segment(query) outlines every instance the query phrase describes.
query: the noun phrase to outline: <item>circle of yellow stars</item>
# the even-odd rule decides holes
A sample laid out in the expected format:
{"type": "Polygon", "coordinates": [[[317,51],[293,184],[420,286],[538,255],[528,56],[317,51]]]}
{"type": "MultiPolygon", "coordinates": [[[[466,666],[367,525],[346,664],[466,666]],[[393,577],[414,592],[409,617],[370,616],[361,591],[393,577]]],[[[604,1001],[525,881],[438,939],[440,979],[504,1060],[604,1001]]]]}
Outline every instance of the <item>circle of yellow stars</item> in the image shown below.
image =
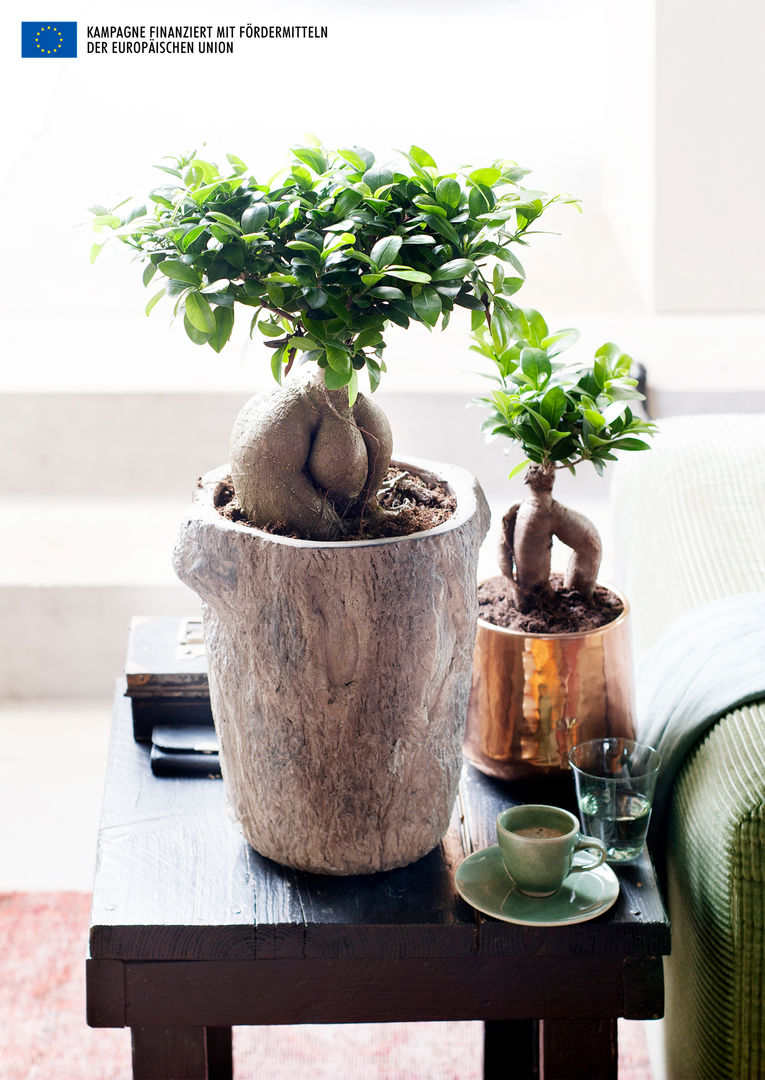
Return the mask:
{"type": "Polygon", "coordinates": [[[63,36],[56,26],[46,26],[42,25],[35,37],[35,43],[37,48],[47,55],[55,54],[63,45],[63,36]],[[45,35],[45,42],[48,43],[49,36],[46,31],[51,31],[59,36],[57,45],[54,38],[54,47],[51,49],[46,49],[40,42],[40,38],[41,34],[45,35]]]}

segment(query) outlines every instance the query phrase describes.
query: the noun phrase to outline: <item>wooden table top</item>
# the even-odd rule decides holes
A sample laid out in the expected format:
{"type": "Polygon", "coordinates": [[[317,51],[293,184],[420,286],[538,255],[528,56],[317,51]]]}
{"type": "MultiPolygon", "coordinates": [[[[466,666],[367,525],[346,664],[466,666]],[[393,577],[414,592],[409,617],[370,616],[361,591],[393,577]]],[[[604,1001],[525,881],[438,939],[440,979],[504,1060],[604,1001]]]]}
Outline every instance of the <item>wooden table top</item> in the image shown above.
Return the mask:
{"type": "Polygon", "coordinates": [[[118,685],[98,850],[90,933],[90,957],[126,961],[297,959],[457,959],[461,957],[654,957],[669,952],[669,926],[648,855],[619,870],[620,896],[611,911],[588,923],[552,928],[515,926],[478,914],[458,896],[453,874],[465,855],[495,843],[494,822],[500,808],[522,800],[572,804],[573,786],[530,789],[491,779],[466,764],[450,829],[440,846],[410,867],[369,876],[331,877],[297,872],[259,856],[242,838],[227,811],[221,780],[155,777],[151,772],[148,747],[133,741],[130,702],[118,685]]]}

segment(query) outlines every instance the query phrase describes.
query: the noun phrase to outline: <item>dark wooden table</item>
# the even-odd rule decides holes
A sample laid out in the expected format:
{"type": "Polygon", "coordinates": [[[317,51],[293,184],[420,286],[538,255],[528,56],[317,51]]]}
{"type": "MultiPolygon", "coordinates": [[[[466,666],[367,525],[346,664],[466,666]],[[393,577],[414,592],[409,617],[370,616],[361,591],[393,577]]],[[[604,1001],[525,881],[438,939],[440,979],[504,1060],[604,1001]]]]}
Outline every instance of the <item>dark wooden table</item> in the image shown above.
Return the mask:
{"type": "Polygon", "coordinates": [[[134,1078],[192,1080],[232,1076],[231,1027],[235,1025],[485,1020],[485,1076],[495,1078],[616,1077],[616,1018],[655,1018],[663,1011],[662,954],[669,952],[669,928],[648,857],[618,872],[622,891],[614,908],[592,922],[560,928],[526,928],[479,915],[455,893],[454,871],[466,853],[495,843],[494,822],[499,809],[516,801],[568,802],[571,790],[534,792],[489,779],[466,765],[451,829],[438,849],[408,868],[368,877],[336,878],[299,873],[260,857],[242,840],[227,814],[220,780],[155,778],[150,771],[148,748],[133,741],[129,701],[117,696],[99,842],[87,967],[88,1024],[95,1027],[131,1027],[134,1078]]]}

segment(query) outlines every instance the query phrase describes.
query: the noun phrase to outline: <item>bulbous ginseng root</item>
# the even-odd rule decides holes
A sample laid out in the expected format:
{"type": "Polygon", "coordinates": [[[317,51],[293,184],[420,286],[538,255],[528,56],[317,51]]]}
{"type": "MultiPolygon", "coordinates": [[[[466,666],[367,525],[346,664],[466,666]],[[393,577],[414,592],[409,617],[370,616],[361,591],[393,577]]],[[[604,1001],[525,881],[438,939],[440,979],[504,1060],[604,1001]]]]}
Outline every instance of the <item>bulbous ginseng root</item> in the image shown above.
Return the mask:
{"type": "Polygon", "coordinates": [[[564,587],[575,590],[587,598],[592,597],[601,561],[602,547],[597,529],[587,517],[562,505],[551,497],[555,470],[532,467],[528,472],[525,481],[529,487],[529,494],[522,502],[511,507],[503,518],[499,552],[499,568],[507,579],[513,600],[520,611],[527,612],[533,607],[535,595],[550,594],[551,551],[554,536],[573,550],[564,577],[564,587]]]}
{"type": "Polygon", "coordinates": [[[305,539],[334,540],[343,534],[342,516],[373,516],[378,510],[376,495],[390,461],[393,435],[383,410],[361,394],[350,408],[346,389],[328,391],[320,371],[301,373],[268,395],[252,397],[237,417],[231,439],[232,482],[239,504],[249,520],[260,528],[276,522],[289,526],[305,539]]]}

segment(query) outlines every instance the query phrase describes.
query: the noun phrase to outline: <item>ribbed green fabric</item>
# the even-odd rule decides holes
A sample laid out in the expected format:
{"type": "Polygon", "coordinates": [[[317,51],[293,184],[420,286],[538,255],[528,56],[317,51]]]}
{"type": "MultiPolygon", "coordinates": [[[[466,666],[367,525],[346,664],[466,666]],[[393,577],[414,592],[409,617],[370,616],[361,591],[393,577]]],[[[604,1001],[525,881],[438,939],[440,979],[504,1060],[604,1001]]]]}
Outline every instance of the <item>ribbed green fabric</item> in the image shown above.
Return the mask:
{"type": "MultiPolygon", "coordinates": [[[[765,703],[732,711],[718,722],[691,755],[677,778],[668,826],[668,906],[672,930],[672,953],[665,963],[667,1072],[670,1080],[763,1080],[765,1073],[765,707],[765,703]]],[[[661,433],[651,453],[630,455],[616,467],[612,493],[614,545],[618,560],[614,579],[631,601],[635,649],[639,658],[670,622],[692,607],[733,594],[765,590],[765,415],[678,417],[660,422],[661,433]]]]}
{"type": "Polygon", "coordinates": [[[765,1074],[765,1010],[763,976],[765,897],[765,813],[762,806],[765,783],[765,708],[757,706],[734,711],[720,721],[695,751],[678,778],[669,825],[668,871],[670,916],[672,924],[672,954],[665,963],[667,1003],[665,1028],[668,1076],[673,1080],[760,1080],[765,1074]]]}

